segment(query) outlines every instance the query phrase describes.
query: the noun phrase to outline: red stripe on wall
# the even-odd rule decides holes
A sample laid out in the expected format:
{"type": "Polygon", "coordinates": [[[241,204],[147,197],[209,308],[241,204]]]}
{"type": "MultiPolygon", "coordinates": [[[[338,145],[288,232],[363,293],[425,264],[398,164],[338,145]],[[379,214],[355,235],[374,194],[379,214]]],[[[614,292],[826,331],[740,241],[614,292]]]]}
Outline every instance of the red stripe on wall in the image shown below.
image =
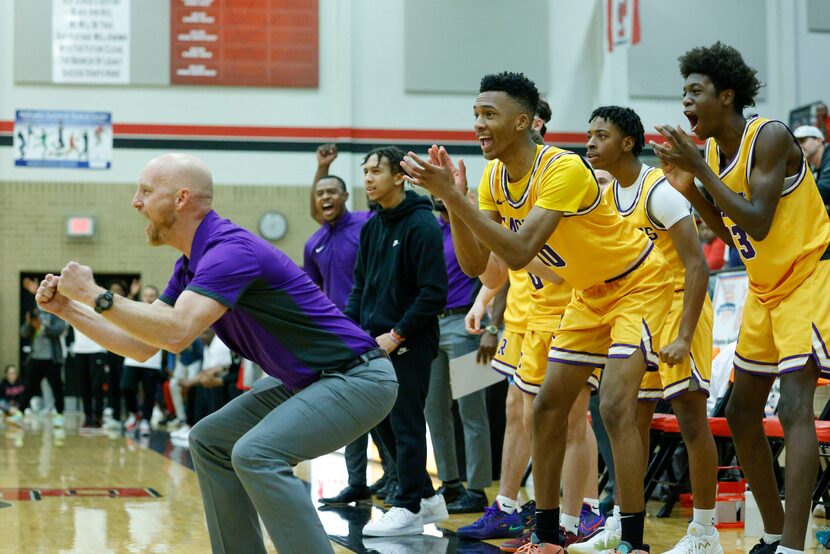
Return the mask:
{"type": "Polygon", "coordinates": [[[337,128],[285,127],[216,126],[141,124],[124,123],[113,125],[114,134],[121,136],[170,136],[271,138],[322,139],[341,140],[345,139],[360,140],[411,140],[422,141],[435,140],[458,141],[475,141],[474,131],[385,129],[337,128]]]}
{"type": "MultiPolygon", "coordinates": [[[[289,127],[219,126],[121,123],[113,125],[114,135],[121,137],[162,137],[225,138],[278,139],[347,141],[432,142],[476,142],[474,131],[443,130],[344,128],[289,127]]],[[[557,144],[584,145],[586,138],[584,132],[548,132],[545,138],[548,143],[557,144]]],[[[14,121],[0,121],[0,133],[11,134],[14,128],[14,121]]],[[[652,140],[661,144],[664,139],[660,134],[646,134],[646,144],[652,140]]],[[[699,145],[704,143],[692,137],[699,145]]]]}

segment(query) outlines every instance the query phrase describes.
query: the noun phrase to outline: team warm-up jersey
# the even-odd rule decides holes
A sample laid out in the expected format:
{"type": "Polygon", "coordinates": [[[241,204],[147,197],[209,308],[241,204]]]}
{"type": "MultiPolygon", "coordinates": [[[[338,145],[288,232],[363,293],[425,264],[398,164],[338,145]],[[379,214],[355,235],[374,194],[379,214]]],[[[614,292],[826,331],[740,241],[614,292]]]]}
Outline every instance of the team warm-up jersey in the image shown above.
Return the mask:
{"type": "Polygon", "coordinates": [[[676,195],[680,203],[684,204],[685,216],[691,215],[691,208],[687,201],[667,182],[661,170],[644,164],[637,180],[631,187],[635,189],[634,194],[630,195],[623,194],[623,188],[616,179],[604,192],[609,201],[625,219],[639,229],[643,231],[661,252],[669,263],[673,272],[675,291],[683,291],[685,284],[685,268],[675,246],[667,230],[677,221],[661,221],[657,214],[653,213],[653,205],[652,200],[656,191],[676,195]],[[626,197],[634,197],[634,201],[626,201],[626,197]],[[661,190],[660,187],[669,187],[661,190]]]}
{"type": "Polygon", "coordinates": [[[505,330],[520,334],[524,334],[527,323],[527,317],[530,304],[530,285],[528,272],[508,270],[510,286],[506,302],[506,306],[503,318],[505,330]]]}
{"type": "MultiPolygon", "coordinates": [[[[801,166],[797,174],[786,179],[782,189],[781,196],[767,237],[760,241],[752,238],[728,216],[722,212],[723,222],[733,237],[735,246],[746,265],[750,290],[762,304],[775,304],[793,292],[813,271],[830,243],[830,220],[825,210],[813,176],[803,156],[801,166]]],[[[705,147],[707,164],[731,190],[751,200],[750,179],[755,144],[760,130],[772,120],[754,116],[747,121],[738,153],[731,161],[721,163],[721,154],[715,139],[709,139],[705,147]]]]}
{"type": "Polygon", "coordinates": [[[556,229],[536,257],[558,273],[573,288],[582,290],[623,275],[647,256],[653,246],[643,233],[625,221],[602,195],[592,171],[578,155],[552,146],[537,146],[535,161],[528,173],[516,183],[509,183],[506,167],[498,160],[490,161],[486,166],[479,189],[479,208],[484,211],[495,211],[500,214],[504,225],[517,232],[534,206],[562,212],[564,216],[556,229]]]}

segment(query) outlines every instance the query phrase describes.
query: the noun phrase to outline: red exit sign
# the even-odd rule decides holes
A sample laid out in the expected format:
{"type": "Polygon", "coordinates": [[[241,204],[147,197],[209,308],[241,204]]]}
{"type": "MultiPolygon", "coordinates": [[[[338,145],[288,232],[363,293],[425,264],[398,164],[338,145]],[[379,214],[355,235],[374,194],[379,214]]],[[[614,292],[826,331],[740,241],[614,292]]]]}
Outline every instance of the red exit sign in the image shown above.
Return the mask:
{"type": "Polygon", "coordinates": [[[86,238],[94,236],[94,218],[90,216],[71,216],[67,218],[67,236],[75,238],[80,237],[86,238]]]}

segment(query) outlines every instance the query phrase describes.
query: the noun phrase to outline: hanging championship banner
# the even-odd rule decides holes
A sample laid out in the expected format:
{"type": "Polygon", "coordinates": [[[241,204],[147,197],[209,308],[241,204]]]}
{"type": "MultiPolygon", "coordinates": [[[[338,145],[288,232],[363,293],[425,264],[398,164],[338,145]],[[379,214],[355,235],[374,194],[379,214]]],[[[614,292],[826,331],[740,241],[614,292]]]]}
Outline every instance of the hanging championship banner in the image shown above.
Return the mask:
{"type": "Polygon", "coordinates": [[[53,0],[52,59],[52,75],[54,83],[99,84],[127,84],[130,80],[130,0],[53,0]]]}
{"type": "Polygon", "coordinates": [[[17,110],[16,115],[13,142],[16,166],[58,168],[109,169],[111,166],[113,143],[111,112],[62,111],[56,110],[17,110]]]}
{"type": "Polygon", "coordinates": [[[608,47],[608,51],[610,52],[617,48],[640,43],[639,0],[606,0],[606,16],[608,47]]]}

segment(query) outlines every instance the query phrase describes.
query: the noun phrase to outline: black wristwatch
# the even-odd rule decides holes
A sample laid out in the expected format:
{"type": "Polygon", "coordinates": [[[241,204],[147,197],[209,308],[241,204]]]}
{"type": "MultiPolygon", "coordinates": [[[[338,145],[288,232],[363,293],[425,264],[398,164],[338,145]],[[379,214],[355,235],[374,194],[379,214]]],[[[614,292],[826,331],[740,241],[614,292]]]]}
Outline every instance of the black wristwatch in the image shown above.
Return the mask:
{"type": "Polygon", "coordinates": [[[109,291],[105,291],[99,295],[96,299],[94,308],[96,313],[101,313],[111,308],[113,304],[113,294],[109,291]]]}

